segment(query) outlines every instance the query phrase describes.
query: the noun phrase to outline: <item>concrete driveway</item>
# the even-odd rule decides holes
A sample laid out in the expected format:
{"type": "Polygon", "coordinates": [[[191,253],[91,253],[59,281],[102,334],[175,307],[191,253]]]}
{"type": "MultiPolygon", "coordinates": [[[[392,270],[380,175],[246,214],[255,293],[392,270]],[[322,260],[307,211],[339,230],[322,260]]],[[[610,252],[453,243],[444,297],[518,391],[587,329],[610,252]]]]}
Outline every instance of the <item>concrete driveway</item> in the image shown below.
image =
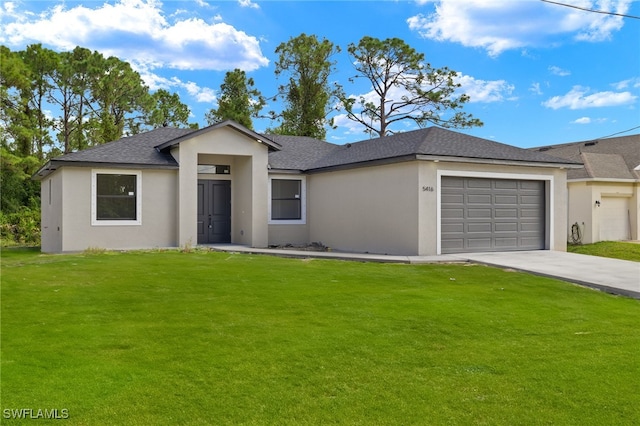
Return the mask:
{"type": "Polygon", "coordinates": [[[484,253],[467,253],[453,255],[461,259],[488,265],[524,271],[544,276],[556,278],[601,290],[610,293],[622,295],[640,299],[640,262],[636,262],[563,252],[541,250],[539,251],[496,252],[484,253]]]}

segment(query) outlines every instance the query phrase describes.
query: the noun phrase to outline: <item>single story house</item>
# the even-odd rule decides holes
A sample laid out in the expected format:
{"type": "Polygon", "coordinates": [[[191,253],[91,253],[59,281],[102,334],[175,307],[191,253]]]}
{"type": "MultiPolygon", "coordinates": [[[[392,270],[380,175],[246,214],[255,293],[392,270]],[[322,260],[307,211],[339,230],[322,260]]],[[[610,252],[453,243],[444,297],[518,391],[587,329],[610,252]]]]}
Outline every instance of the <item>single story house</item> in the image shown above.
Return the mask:
{"type": "Polygon", "coordinates": [[[431,255],[461,252],[519,250],[566,250],[567,221],[566,169],[581,167],[580,163],[434,127],[341,145],[305,137],[259,134],[229,120],[201,129],[161,128],[49,160],[33,177],[41,182],[42,218],[42,252],[80,251],[89,248],[126,249],[233,243],[253,247],[320,242],[334,250],[404,255],[431,255]]]}
{"type": "Polygon", "coordinates": [[[568,170],[567,178],[568,188],[568,226],[570,241],[589,243],[611,240],[640,240],[640,134],[616,137],[535,148],[536,152],[546,153],[554,156],[584,163],[583,167],[568,170]]]}

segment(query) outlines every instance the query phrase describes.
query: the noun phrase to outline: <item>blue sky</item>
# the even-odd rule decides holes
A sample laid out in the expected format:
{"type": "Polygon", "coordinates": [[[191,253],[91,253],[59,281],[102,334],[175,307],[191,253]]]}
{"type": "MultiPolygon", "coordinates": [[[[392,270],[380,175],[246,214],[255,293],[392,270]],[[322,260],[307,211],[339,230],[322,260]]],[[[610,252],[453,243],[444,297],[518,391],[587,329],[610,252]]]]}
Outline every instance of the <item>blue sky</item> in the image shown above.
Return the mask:
{"type": "MultiPolygon", "coordinates": [[[[0,43],[17,51],[37,42],[58,52],[81,46],[129,61],[152,90],[162,88],[178,93],[194,114],[191,120],[205,126],[205,112],[216,105],[216,97],[226,72],[238,68],[245,70],[265,97],[275,94],[280,81],[274,76],[275,49],[279,44],[306,32],[329,40],[343,49],[335,58],[337,71],[332,77],[351,95],[365,95],[372,89],[361,79],[354,85],[347,80],[355,71],[346,50],[348,43],[357,43],[363,36],[400,38],[425,56],[434,67],[447,66],[459,73],[458,80],[472,101],[464,108],[486,124],[482,127],[459,131],[521,147],[528,147],[599,138],[621,132],[626,135],[640,132],[640,19],[584,11],[536,0],[308,1],[207,1],[203,0],[161,1],[148,0],[34,1],[7,1],[0,4],[0,43]]],[[[640,17],[640,1],[623,0],[559,0],[572,5],[640,17]]],[[[338,112],[334,116],[339,129],[328,131],[327,141],[339,144],[367,139],[363,129],[338,112]]],[[[267,120],[254,121],[257,132],[277,125],[267,120]]],[[[409,124],[393,128],[397,131],[413,129],[409,124]]],[[[281,110],[281,106],[271,104],[265,110],[281,110]]]]}

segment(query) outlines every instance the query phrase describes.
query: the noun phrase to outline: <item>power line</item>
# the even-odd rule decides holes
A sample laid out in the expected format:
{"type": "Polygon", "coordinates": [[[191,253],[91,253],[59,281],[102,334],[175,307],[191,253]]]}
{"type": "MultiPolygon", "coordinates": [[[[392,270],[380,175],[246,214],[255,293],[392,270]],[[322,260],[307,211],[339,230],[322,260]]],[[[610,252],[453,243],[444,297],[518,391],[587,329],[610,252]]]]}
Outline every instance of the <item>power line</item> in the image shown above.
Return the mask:
{"type": "Polygon", "coordinates": [[[540,0],[544,2],[558,5],[568,7],[585,11],[603,14],[610,15],[620,16],[623,17],[635,19],[640,19],[640,17],[638,16],[629,15],[612,12],[597,10],[586,8],[581,7],[573,5],[556,2],[548,0],[540,0]]]}
{"type": "Polygon", "coordinates": [[[631,132],[629,131],[635,130],[640,128],[640,126],[638,126],[622,131],[618,132],[605,136],[603,136],[596,139],[603,139],[607,138],[624,133],[631,132]]]}

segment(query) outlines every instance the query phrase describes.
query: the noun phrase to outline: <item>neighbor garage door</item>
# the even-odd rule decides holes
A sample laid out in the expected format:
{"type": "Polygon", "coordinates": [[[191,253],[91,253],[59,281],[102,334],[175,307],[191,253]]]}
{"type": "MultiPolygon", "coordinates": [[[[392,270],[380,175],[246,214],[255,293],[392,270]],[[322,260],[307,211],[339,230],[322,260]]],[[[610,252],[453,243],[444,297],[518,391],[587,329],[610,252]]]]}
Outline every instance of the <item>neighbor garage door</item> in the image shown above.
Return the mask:
{"type": "Polygon", "coordinates": [[[599,214],[600,241],[617,241],[630,239],[629,224],[629,199],[620,197],[602,197],[600,206],[597,213],[599,214]]]}
{"type": "Polygon", "coordinates": [[[545,185],[542,181],[495,179],[442,176],[441,185],[441,253],[450,253],[490,251],[534,250],[545,248],[545,185]]]}

